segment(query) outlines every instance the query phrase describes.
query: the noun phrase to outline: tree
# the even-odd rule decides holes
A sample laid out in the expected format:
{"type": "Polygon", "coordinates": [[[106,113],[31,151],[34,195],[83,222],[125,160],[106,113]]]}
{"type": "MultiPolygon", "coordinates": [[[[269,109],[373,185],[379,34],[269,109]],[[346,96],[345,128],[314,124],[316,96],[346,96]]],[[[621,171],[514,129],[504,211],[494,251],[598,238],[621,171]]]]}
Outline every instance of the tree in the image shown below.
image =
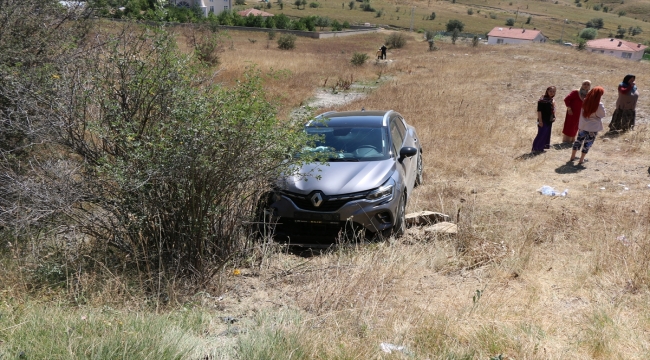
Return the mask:
{"type": "Polygon", "coordinates": [[[631,31],[632,36],[635,36],[641,34],[643,32],[642,28],[639,27],[641,26],[637,26],[633,28],[632,33],[631,31]]]}
{"type": "Polygon", "coordinates": [[[279,14],[274,16],[275,23],[277,28],[280,29],[289,29],[289,28],[291,24],[291,20],[284,14],[279,14]]]}
{"type": "Polygon", "coordinates": [[[515,19],[513,18],[507,18],[505,23],[507,27],[508,26],[514,26],[515,24],[515,19]]]}
{"type": "Polygon", "coordinates": [[[463,23],[459,20],[452,19],[451,21],[450,19],[446,25],[447,32],[453,32],[454,29],[458,29],[459,32],[462,32],[464,28],[464,23],[463,23]]]}
{"type": "Polygon", "coordinates": [[[356,7],[356,2],[355,0],[351,0],[348,4],[349,9],[352,10],[356,7]]]}
{"type": "Polygon", "coordinates": [[[330,26],[331,21],[330,20],[328,17],[318,17],[316,20],[315,25],[319,27],[321,31],[326,27],[330,26]]]}
{"type": "Polygon", "coordinates": [[[586,40],[592,40],[596,38],[598,33],[596,29],[594,28],[586,28],[582,30],[581,30],[579,34],[579,37],[586,40]]]}
{"type": "Polygon", "coordinates": [[[459,32],[458,28],[454,28],[452,32],[451,38],[452,44],[456,45],[455,44],[460,34],[460,30],[459,32]]]}

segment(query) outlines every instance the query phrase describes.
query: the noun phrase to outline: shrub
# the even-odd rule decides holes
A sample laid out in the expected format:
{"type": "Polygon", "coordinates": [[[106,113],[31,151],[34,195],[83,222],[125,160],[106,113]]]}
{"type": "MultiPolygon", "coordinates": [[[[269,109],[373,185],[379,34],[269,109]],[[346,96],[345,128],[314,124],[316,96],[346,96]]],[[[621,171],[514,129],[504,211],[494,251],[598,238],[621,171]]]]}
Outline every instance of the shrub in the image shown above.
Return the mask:
{"type": "Polygon", "coordinates": [[[608,13],[609,9],[609,7],[607,6],[603,6],[602,12],[603,11],[604,13],[608,13]]]}
{"type": "Polygon", "coordinates": [[[351,0],[348,4],[349,9],[352,10],[356,7],[356,3],[355,0],[351,0]]]}
{"type": "Polygon", "coordinates": [[[586,40],[582,38],[581,38],[579,39],[578,40],[577,47],[576,49],[580,51],[585,50],[586,48],[586,40]]]}
{"type": "Polygon", "coordinates": [[[405,36],[401,33],[397,32],[390,34],[385,40],[386,45],[391,48],[401,48],[406,45],[407,40],[405,36]]]}
{"type": "Polygon", "coordinates": [[[270,30],[268,33],[268,39],[270,40],[274,40],[276,36],[276,31],[274,30],[270,30]]]}
{"type": "Polygon", "coordinates": [[[383,16],[384,12],[384,10],[378,10],[376,11],[376,15],[375,17],[379,18],[383,16]]]}
{"type": "Polygon", "coordinates": [[[452,19],[451,21],[450,19],[446,25],[447,32],[453,32],[454,29],[458,29],[460,33],[461,32],[462,32],[464,28],[464,22],[463,24],[460,20],[452,19]]]}
{"type": "Polygon", "coordinates": [[[527,21],[526,19],[526,24],[530,24],[532,20],[532,16],[528,16],[527,21]]]}
{"type": "Polygon", "coordinates": [[[579,34],[579,37],[586,40],[592,40],[596,38],[598,33],[596,29],[594,28],[586,28],[582,30],[581,30],[579,34]]]}
{"type": "Polygon", "coordinates": [[[436,13],[434,12],[432,12],[431,15],[429,15],[428,19],[431,20],[435,20],[436,16],[436,13]]]}
{"type": "Polygon", "coordinates": [[[375,10],[370,4],[369,0],[364,0],[360,7],[363,11],[370,12],[375,12],[375,10]]]}
{"type": "Polygon", "coordinates": [[[310,8],[319,8],[321,6],[320,3],[316,2],[311,2],[309,5],[310,8]]]}
{"type": "Polygon", "coordinates": [[[604,22],[602,18],[594,18],[588,21],[587,20],[586,27],[589,28],[602,29],[604,26],[604,22]]]}
{"type": "Polygon", "coordinates": [[[508,26],[514,26],[515,22],[515,19],[513,18],[507,18],[505,23],[507,27],[508,26]]]}
{"type": "Polygon", "coordinates": [[[467,10],[467,14],[469,15],[473,15],[474,12],[472,8],[468,8],[467,10]]]}
{"type": "Polygon", "coordinates": [[[618,12],[618,15],[619,17],[624,16],[626,15],[626,11],[622,10],[618,12]]]}
{"type": "Polygon", "coordinates": [[[349,29],[350,27],[350,25],[348,21],[347,20],[342,23],[342,27],[345,29],[349,29]]]}
{"type": "Polygon", "coordinates": [[[279,48],[283,50],[290,50],[295,48],[295,44],[296,36],[292,34],[284,34],[279,37],[277,42],[278,44],[278,48],[279,48]]]}
{"type": "Polygon", "coordinates": [[[366,53],[361,53],[355,52],[352,57],[351,62],[352,65],[357,66],[361,66],[365,64],[369,57],[366,53]]]}
{"type": "Polygon", "coordinates": [[[479,45],[479,41],[478,36],[475,35],[472,39],[472,47],[477,47],[479,45]]]}
{"type": "Polygon", "coordinates": [[[425,40],[429,41],[434,39],[436,35],[436,32],[432,30],[426,30],[425,33],[425,40]]]}
{"type": "Polygon", "coordinates": [[[235,5],[246,5],[245,0],[235,0],[235,5]]]}
{"type": "Polygon", "coordinates": [[[598,4],[595,5],[591,8],[596,11],[600,11],[602,8],[602,6],[598,4]]]}
{"type": "Polygon", "coordinates": [[[331,24],[331,30],[334,31],[342,31],[343,29],[343,27],[341,23],[340,24],[338,20],[333,20],[331,24]]]}
{"type": "Polygon", "coordinates": [[[490,12],[489,15],[491,19],[497,19],[497,14],[492,12],[490,12]]]}
{"type": "Polygon", "coordinates": [[[642,28],[641,28],[638,26],[637,26],[633,28],[631,32],[632,36],[635,36],[643,32],[642,28]]]}
{"type": "Polygon", "coordinates": [[[576,7],[582,7],[582,3],[576,3],[576,7]]]}

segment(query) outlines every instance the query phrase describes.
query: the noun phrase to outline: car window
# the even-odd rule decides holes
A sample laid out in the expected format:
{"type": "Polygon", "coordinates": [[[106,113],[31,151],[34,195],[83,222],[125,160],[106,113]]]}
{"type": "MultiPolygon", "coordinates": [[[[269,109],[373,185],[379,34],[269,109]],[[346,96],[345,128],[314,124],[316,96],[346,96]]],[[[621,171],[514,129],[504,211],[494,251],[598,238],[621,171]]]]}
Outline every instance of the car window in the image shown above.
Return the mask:
{"type": "Polygon", "coordinates": [[[399,154],[399,150],[402,146],[404,138],[404,133],[399,128],[397,123],[400,121],[393,117],[390,122],[390,128],[391,136],[393,151],[395,155],[399,154]]]}
{"type": "Polygon", "coordinates": [[[407,132],[406,128],[404,124],[404,119],[400,117],[397,117],[396,120],[396,125],[397,127],[405,139],[407,132]]]}
{"type": "Polygon", "coordinates": [[[316,142],[315,147],[308,150],[316,152],[333,152],[328,161],[371,161],[387,159],[389,156],[388,136],[384,128],[360,127],[307,127],[306,130],[309,134],[315,134],[320,135],[320,140],[316,142]]]}

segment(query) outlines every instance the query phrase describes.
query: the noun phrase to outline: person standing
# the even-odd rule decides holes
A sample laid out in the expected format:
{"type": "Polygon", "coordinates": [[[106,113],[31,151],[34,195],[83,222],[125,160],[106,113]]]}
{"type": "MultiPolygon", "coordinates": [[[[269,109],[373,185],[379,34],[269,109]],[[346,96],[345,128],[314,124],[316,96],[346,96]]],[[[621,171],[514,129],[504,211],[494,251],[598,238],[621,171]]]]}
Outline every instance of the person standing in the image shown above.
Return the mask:
{"type": "Polygon", "coordinates": [[[618,87],[618,97],[616,103],[616,108],[613,114],[612,119],[609,125],[609,130],[612,132],[618,132],[627,131],[633,129],[635,124],[635,110],[639,94],[639,93],[635,84],[635,76],[628,73],[618,87]]]}
{"type": "Polygon", "coordinates": [[[382,43],[381,49],[380,47],[382,59],[386,59],[387,57],[387,52],[386,54],[387,48],[384,43],[383,45],[382,43]]]}
{"type": "Polygon", "coordinates": [[[545,94],[538,100],[537,107],[537,120],[538,132],[536,137],[533,142],[532,149],[532,153],[538,153],[546,151],[544,150],[550,148],[550,143],[552,124],[555,120],[555,103],[554,98],[556,91],[556,86],[551,86],[546,89],[545,94]]]}
{"type": "Polygon", "coordinates": [[[588,93],[584,101],[579,121],[579,129],[576,141],[573,144],[570,162],[576,160],[576,153],[582,147],[581,155],[579,160],[578,165],[582,165],[586,161],[585,157],[595,140],[597,133],[603,130],[602,118],[606,116],[605,108],[601,100],[604,90],[602,87],[597,86],[588,93]]]}
{"type": "Polygon", "coordinates": [[[564,125],[562,133],[564,143],[572,143],[575,141],[578,130],[578,125],[583,102],[591,86],[591,82],[588,80],[584,80],[580,88],[571,92],[564,98],[564,102],[567,108],[564,125]]]}

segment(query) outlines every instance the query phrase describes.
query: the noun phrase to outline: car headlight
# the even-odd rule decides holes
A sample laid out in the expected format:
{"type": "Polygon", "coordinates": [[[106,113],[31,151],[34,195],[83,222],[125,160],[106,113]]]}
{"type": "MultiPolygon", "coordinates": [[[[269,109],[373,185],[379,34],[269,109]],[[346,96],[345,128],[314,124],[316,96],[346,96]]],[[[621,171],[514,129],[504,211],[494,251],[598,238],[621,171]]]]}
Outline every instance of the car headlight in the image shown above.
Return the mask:
{"type": "Polygon", "coordinates": [[[390,178],[385,184],[373,191],[369,193],[366,197],[368,200],[378,200],[380,199],[392,197],[394,187],[394,183],[390,178]]]}

